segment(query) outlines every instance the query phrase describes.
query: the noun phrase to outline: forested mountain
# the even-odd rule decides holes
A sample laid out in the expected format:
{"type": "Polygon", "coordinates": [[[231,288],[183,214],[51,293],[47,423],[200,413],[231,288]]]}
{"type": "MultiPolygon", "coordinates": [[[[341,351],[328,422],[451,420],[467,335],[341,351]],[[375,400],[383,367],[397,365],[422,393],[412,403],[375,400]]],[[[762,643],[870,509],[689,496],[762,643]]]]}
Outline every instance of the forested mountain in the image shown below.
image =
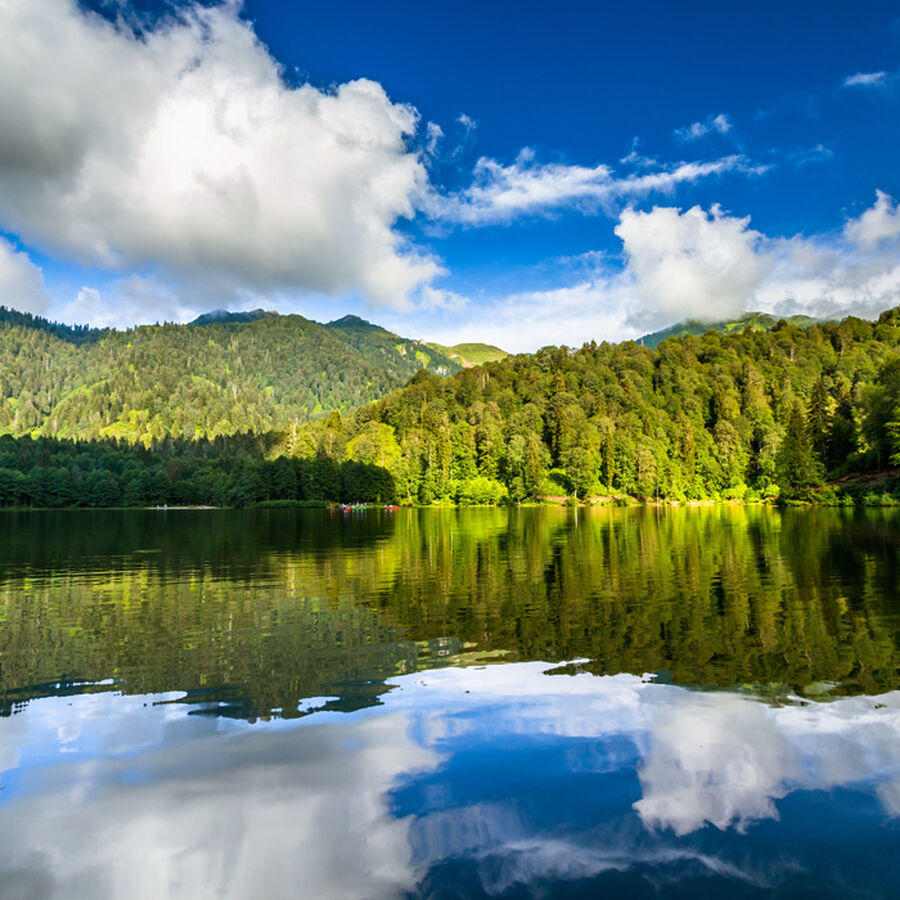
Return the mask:
{"type": "MultiPolygon", "coordinates": [[[[303,397],[324,356],[350,397],[362,397],[373,385],[347,379],[347,372],[381,372],[384,386],[393,376],[381,369],[361,369],[359,350],[338,334],[349,330],[364,348],[366,333],[387,353],[386,332],[359,320],[320,326],[297,317],[266,316],[251,323],[168,326],[57,337],[42,328],[19,324],[0,330],[3,384],[27,371],[38,381],[27,411],[37,417],[44,398],[62,396],[38,422],[37,437],[0,436],[0,504],[35,506],[185,504],[244,505],[255,503],[338,500],[485,503],[555,496],[680,500],[773,498],[827,502],[896,503],[900,496],[900,385],[900,306],[872,322],[851,317],[802,329],[780,322],[772,330],[669,338],[653,349],[632,342],[551,348],[440,376],[420,371],[405,385],[347,415],[337,410],[307,425],[289,418],[285,396],[303,397]],[[86,360],[111,374],[74,389],[86,360]],[[262,394],[257,386],[268,371],[285,377],[262,394]],[[107,425],[95,410],[125,409],[107,425]],[[56,426],[61,437],[80,433],[91,441],[44,437],[56,426]],[[357,369],[341,369],[346,359],[357,369]]],[[[21,392],[8,403],[7,433],[23,426],[21,392]]]]}
{"type": "Polygon", "coordinates": [[[404,381],[421,368],[439,374],[449,374],[458,370],[462,365],[461,361],[452,359],[434,346],[418,340],[405,339],[379,326],[352,315],[348,315],[328,323],[325,327],[360,351],[366,359],[404,381]]]}
{"type": "Polygon", "coordinates": [[[666,339],[655,350],[632,342],[551,348],[462,371],[450,379],[418,374],[411,383],[344,419],[336,415],[306,427],[292,439],[291,452],[341,462],[348,460],[384,467],[392,474],[399,498],[427,503],[440,498],[477,502],[555,495],[621,495],[676,500],[761,497],[810,498],[826,476],[900,466],[900,310],[884,312],[876,323],[852,317],[801,329],[782,321],[769,332],[749,328],[731,336],[717,333],[666,339]]]}
{"type": "Polygon", "coordinates": [[[344,320],[325,326],[296,315],[283,316],[266,312],[209,314],[190,324],[143,326],[126,331],[73,328],[0,307],[0,434],[29,434],[69,438],[119,438],[148,445],[165,437],[193,439],[246,431],[263,432],[286,428],[336,409],[345,412],[380,397],[401,384],[422,367],[439,374],[450,374],[461,366],[432,349],[358,320],[344,320]]]}
{"type": "Polygon", "coordinates": [[[803,315],[796,315],[785,318],[780,318],[771,314],[759,312],[748,312],[737,319],[709,322],[693,319],[677,323],[662,330],[638,338],[638,343],[650,348],[655,348],[664,340],[671,337],[684,337],[690,335],[698,336],[710,331],[728,334],[739,333],[747,330],[756,331],[770,331],[781,321],[798,328],[806,328],[815,323],[816,319],[803,315]]]}

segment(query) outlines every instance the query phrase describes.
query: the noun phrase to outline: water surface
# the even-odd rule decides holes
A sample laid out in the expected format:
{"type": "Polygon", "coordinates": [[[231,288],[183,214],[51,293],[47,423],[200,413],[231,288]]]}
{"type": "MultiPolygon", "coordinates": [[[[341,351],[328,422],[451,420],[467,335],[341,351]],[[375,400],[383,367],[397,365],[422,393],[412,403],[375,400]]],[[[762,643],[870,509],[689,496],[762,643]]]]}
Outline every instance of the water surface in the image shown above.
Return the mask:
{"type": "Polygon", "coordinates": [[[896,896],[900,829],[900,517],[889,511],[717,509],[679,510],[220,511],[0,513],[0,874],[2,897],[511,897],[896,896]]]}

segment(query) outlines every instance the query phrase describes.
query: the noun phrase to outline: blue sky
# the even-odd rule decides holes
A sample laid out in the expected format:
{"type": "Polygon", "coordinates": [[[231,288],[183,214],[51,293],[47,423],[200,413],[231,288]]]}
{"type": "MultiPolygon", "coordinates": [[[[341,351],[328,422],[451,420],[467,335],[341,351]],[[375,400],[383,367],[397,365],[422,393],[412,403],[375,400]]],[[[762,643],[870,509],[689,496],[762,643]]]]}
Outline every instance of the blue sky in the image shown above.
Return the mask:
{"type": "Polygon", "coordinates": [[[240,3],[8,0],[0,11],[0,39],[13,50],[0,61],[0,302],[68,321],[119,325],[188,318],[211,308],[267,307],[326,320],[352,312],[411,336],[448,340],[487,340],[515,350],[633,336],[685,317],[728,318],[747,308],[829,315],[850,311],[869,315],[900,302],[900,183],[900,16],[894,3],[716,3],[289,3],[255,0],[240,3]]]}

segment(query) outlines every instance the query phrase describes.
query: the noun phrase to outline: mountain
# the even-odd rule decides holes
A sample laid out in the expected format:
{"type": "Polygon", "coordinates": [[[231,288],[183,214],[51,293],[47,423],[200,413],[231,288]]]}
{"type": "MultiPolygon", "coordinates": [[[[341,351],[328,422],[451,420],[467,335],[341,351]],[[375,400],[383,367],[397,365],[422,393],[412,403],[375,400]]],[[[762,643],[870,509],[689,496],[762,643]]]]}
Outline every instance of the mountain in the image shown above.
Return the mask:
{"type": "Polygon", "coordinates": [[[821,320],[802,315],[791,316],[786,318],[760,312],[749,312],[735,320],[729,321],[707,322],[694,319],[681,322],[659,331],[642,336],[637,342],[649,348],[655,348],[664,340],[674,337],[682,337],[690,335],[698,336],[710,331],[726,334],[740,333],[745,330],[769,332],[781,321],[785,321],[791,326],[804,329],[821,320]]]}
{"type": "Polygon", "coordinates": [[[347,315],[324,326],[361,352],[371,361],[397,377],[405,380],[411,374],[421,368],[440,375],[452,374],[462,366],[462,361],[453,359],[436,345],[430,345],[418,340],[406,339],[354,315],[347,315]]]}
{"type": "Polygon", "coordinates": [[[275,311],[267,311],[260,308],[250,311],[233,312],[223,309],[217,309],[200,315],[189,324],[200,325],[205,325],[215,323],[243,323],[252,322],[265,317],[278,315],[275,311]]]}
{"type": "MultiPolygon", "coordinates": [[[[55,325],[37,320],[0,327],[0,506],[226,505],[320,503],[327,500],[484,503],[565,496],[623,503],[633,496],[664,504],[669,501],[781,499],[822,503],[900,505],[900,464],[900,306],[872,322],[852,317],[802,328],[780,323],[771,330],[674,338],[653,349],[632,342],[542,349],[440,377],[420,371],[399,388],[386,370],[369,365],[340,332],[347,329],[364,348],[391,334],[359,319],[322,326],[296,316],[265,317],[253,322],[150,327],[93,334],[82,344],[55,336],[55,325]],[[314,401],[324,413],[323,401],[338,404],[342,412],[297,425],[314,401]],[[354,411],[353,404],[375,393],[379,399],[354,411]]],[[[783,527],[789,541],[790,523],[762,517],[760,527],[783,527]]]]}
{"type": "Polygon", "coordinates": [[[366,465],[387,469],[398,497],[407,502],[485,503],[553,496],[601,497],[609,501],[634,496],[657,500],[756,499],[779,496],[789,500],[823,499],[824,480],[866,470],[884,478],[900,461],[900,306],[881,314],[877,323],[849,316],[840,322],[767,323],[763,316],[748,317],[728,334],[709,329],[700,337],[675,337],[652,349],[634,342],[586,344],[579,350],[551,347],[461,371],[449,378],[421,376],[346,418],[315,421],[304,427],[287,453],[314,461],[330,459],[334,467],[366,465]]]}
{"type": "Polygon", "coordinates": [[[451,346],[446,346],[430,341],[427,345],[447,357],[459,363],[466,369],[471,367],[501,360],[510,355],[505,351],[495,346],[482,343],[462,343],[451,346]]]}
{"type": "Polygon", "coordinates": [[[442,376],[460,370],[460,364],[433,349],[351,316],[325,326],[298,315],[280,315],[259,310],[251,313],[214,312],[187,324],[142,326],[125,331],[71,327],[0,307],[0,434],[93,438],[112,437],[147,444],[166,437],[213,437],[251,430],[259,432],[284,429],[335,410],[346,412],[374,400],[404,383],[421,368],[442,376]]]}

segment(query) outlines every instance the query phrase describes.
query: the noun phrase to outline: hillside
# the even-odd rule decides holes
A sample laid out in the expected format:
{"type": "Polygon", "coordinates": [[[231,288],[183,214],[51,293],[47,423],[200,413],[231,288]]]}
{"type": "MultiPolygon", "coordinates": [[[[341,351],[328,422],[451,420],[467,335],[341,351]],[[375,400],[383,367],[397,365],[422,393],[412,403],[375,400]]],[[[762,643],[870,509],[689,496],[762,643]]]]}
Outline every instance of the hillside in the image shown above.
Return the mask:
{"type": "Polygon", "coordinates": [[[262,432],[284,428],[336,410],[345,412],[385,395],[424,367],[437,375],[458,371],[459,364],[433,350],[420,351],[420,345],[367,323],[319,324],[301,316],[266,313],[213,313],[191,324],[143,326],[126,331],[73,328],[0,307],[0,434],[90,438],[119,438],[146,443],[166,437],[214,437],[247,430],[262,432]]]}
{"type": "Polygon", "coordinates": [[[766,332],[771,331],[779,321],[786,321],[789,325],[799,328],[807,328],[818,320],[807,316],[797,315],[783,319],[767,313],[757,312],[748,312],[736,320],[730,321],[707,322],[698,320],[687,320],[650,334],[645,335],[638,339],[638,343],[650,348],[656,348],[662,341],[672,337],[682,337],[690,335],[698,336],[710,331],[726,334],[740,333],[745,330],[766,332]]]}
{"type": "MultiPolygon", "coordinates": [[[[100,334],[84,347],[20,325],[0,330],[3,379],[14,378],[25,362],[41,394],[27,393],[31,416],[44,416],[36,438],[0,435],[0,505],[78,506],[287,503],[339,500],[484,503],[564,495],[622,501],[630,497],[667,501],[776,498],[834,503],[898,504],[900,481],[892,470],[900,461],[900,306],[874,323],[858,319],[727,335],[714,332],[669,340],[654,350],[632,342],[545,349],[439,377],[420,370],[407,384],[354,411],[295,426],[288,401],[304,394],[315,371],[292,368],[326,356],[364,372],[357,351],[327,328],[293,317],[269,317],[241,325],[166,326],[100,334]],[[96,373],[109,366],[110,376],[50,403],[50,417],[36,405],[78,383],[85,359],[96,373]],[[255,388],[262,371],[297,374],[262,392],[255,388]],[[229,370],[222,384],[179,372],[229,370]],[[76,442],[45,437],[54,429],[96,438],[76,442]],[[207,426],[213,440],[195,437],[207,426]],[[153,440],[167,431],[182,438],[153,440]]],[[[340,380],[337,367],[327,383],[341,383],[350,397],[364,396],[373,385],[340,380]]],[[[25,417],[20,394],[5,406],[21,419],[25,417]]]]}
{"type": "Polygon", "coordinates": [[[364,354],[367,359],[404,381],[411,374],[421,368],[440,375],[446,375],[458,370],[462,364],[460,360],[455,360],[435,345],[426,344],[421,341],[402,338],[384,328],[352,315],[347,315],[324,326],[364,354]]]}
{"type": "Polygon", "coordinates": [[[487,363],[502,360],[511,354],[495,346],[482,343],[463,343],[450,346],[446,346],[430,341],[427,346],[457,362],[465,368],[469,368],[487,363]]]}
{"type": "Polygon", "coordinates": [[[493,502],[507,497],[515,501],[550,495],[625,497],[689,500],[777,497],[800,500],[818,496],[825,482],[852,471],[884,470],[900,462],[900,307],[882,314],[876,323],[852,317],[800,328],[781,321],[769,330],[746,328],[728,335],[714,331],[667,340],[654,349],[634,343],[586,345],[579,350],[546,348],[533,355],[522,354],[439,379],[421,373],[408,384],[344,420],[313,423],[302,431],[294,449],[311,459],[330,455],[335,465],[354,463],[386,467],[393,479],[397,496],[408,501],[493,502]]]}

